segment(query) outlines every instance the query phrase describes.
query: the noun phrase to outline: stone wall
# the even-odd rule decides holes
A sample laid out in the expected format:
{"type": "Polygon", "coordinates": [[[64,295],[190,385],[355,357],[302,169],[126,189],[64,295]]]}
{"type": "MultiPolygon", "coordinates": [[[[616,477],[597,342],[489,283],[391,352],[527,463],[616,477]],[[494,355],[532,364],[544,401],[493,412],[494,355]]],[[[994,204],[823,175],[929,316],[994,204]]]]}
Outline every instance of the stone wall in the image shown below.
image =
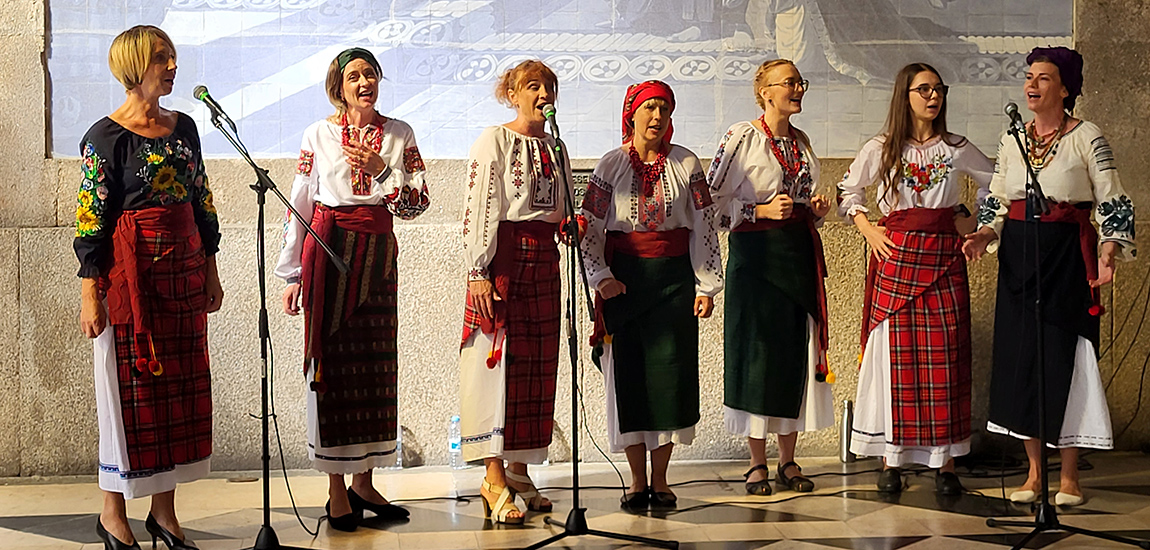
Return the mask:
{"type": "MultiPolygon", "coordinates": [[[[78,332],[78,283],[70,241],[78,168],[76,159],[46,159],[47,127],[46,20],[43,0],[4,0],[0,16],[0,177],[0,264],[13,268],[0,271],[0,369],[12,375],[0,379],[0,476],[90,473],[95,469],[97,439],[89,344],[78,332]]],[[[458,409],[457,354],[463,291],[460,233],[463,161],[428,161],[433,208],[416,221],[397,224],[400,247],[400,414],[408,463],[444,464],[446,422],[458,409]]],[[[208,161],[224,236],[218,263],[226,294],[222,311],[209,318],[215,406],[215,469],[257,468],[259,423],[248,415],[259,411],[260,352],[256,329],[258,306],[255,266],[255,204],[249,170],[235,160],[208,161]]],[[[1075,41],[1087,60],[1086,91],[1079,114],[1100,124],[1112,142],[1127,188],[1137,205],[1150,204],[1150,161],[1144,151],[1146,113],[1150,112],[1150,42],[1143,30],[1150,27],[1150,7],[1138,0],[1078,0],[1075,41]]],[[[1150,348],[1150,337],[1138,333],[1147,260],[1121,265],[1103,318],[1104,348],[1114,334],[1116,344],[1101,362],[1104,380],[1120,369],[1108,394],[1116,430],[1142,412],[1118,443],[1124,449],[1150,444],[1150,412],[1139,409],[1139,376],[1150,348]]],[[[853,228],[831,219],[823,230],[830,276],[828,287],[832,333],[831,366],[837,372],[836,404],[853,397],[865,249],[853,228]]],[[[275,362],[273,371],[278,418],[290,467],[305,466],[303,389],[300,374],[302,323],[279,312],[280,281],[268,281],[275,362]]],[[[725,432],[722,421],[722,294],[714,318],[702,322],[701,375],[703,414],[694,445],[677,450],[676,459],[745,457],[745,444],[725,432]]],[[[970,267],[973,306],[975,447],[985,449],[1003,442],[984,435],[996,266],[993,258],[970,267]]],[[[605,445],[602,378],[581,350],[586,427],[579,443],[587,460],[602,460],[592,444],[605,445]]],[[[562,353],[553,461],[570,459],[570,365],[562,353]]],[[[837,428],[802,436],[798,447],[801,455],[831,455],[837,453],[837,428]]],[[[269,270],[278,252],[281,208],[270,202],[268,237],[269,270]]],[[[827,193],[850,161],[826,158],[819,191],[827,193]]],[[[293,161],[265,161],[276,181],[290,186],[293,161]]]]}

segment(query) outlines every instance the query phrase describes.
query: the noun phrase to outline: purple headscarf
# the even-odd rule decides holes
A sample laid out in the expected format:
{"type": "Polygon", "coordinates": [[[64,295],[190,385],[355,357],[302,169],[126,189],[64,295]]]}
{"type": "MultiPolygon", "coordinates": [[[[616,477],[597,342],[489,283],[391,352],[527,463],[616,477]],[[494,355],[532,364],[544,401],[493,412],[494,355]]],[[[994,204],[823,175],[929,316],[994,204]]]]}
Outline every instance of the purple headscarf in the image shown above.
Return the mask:
{"type": "Polygon", "coordinates": [[[1033,64],[1038,58],[1045,58],[1058,67],[1062,83],[1066,88],[1069,94],[1063,101],[1065,110],[1073,111],[1077,97],[1081,96],[1083,80],[1083,57],[1075,50],[1060,46],[1044,48],[1040,47],[1034,48],[1027,57],[1026,61],[1028,65],[1033,64]]]}

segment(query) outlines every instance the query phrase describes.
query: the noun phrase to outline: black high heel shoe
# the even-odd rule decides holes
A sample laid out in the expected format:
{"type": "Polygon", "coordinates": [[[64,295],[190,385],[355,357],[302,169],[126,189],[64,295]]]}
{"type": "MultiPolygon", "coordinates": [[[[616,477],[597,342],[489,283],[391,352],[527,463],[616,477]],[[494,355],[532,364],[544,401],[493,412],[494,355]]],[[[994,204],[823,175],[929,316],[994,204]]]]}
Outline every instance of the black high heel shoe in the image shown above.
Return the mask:
{"type": "Polygon", "coordinates": [[[104,544],[105,550],[141,550],[137,541],[129,545],[119,540],[106,530],[98,518],[96,528],[96,532],[104,544]]]}
{"type": "Polygon", "coordinates": [[[164,528],[156,521],[150,512],[145,522],[145,527],[148,533],[152,535],[152,548],[155,549],[157,543],[157,539],[162,540],[169,550],[199,550],[198,547],[186,542],[186,539],[178,539],[175,535],[164,528]]]}
{"type": "Polygon", "coordinates": [[[349,502],[353,510],[361,514],[365,510],[373,512],[376,516],[384,520],[393,521],[405,520],[410,516],[410,512],[403,508],[390,503],[384,504],[376,504],[368,501],[359,496],[353,489],[348,488],[348,496],[349,502]]]}
{"type": "MultiPolygon", "coordinates": [[[[357,512],[353,507],[352,512],[341,516],[335,517],[331,515],[330,499],[325,505],[325,512],[326,510],[329,525],[334,529],[345,532],[355,532],[362,519],[362,510],[357,512]]],[[[350,499],[350,490],[349,492],[349,501],[350,499]]]]}

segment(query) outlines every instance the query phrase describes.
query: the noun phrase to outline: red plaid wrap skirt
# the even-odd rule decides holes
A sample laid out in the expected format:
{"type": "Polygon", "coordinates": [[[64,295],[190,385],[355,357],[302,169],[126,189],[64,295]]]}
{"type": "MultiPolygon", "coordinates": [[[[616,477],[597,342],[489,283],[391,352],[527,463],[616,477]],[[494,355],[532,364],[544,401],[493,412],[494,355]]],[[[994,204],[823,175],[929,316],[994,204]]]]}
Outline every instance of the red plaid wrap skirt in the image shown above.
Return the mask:
{"type": "Polygon", "coordinates": [[[504,451],[545,448],[551,444],[559,348],[560,303],[559,255],[555,237],[558,225],[540,221],[518,222],[503,221],[499,224],[497,252],[489,267],[493,283],[502,300],[495,302],[495,320],[481,319],[474,307],[470,292],[467,296],[462,342],[466,343],[473,331],[480,330],[489,334],[505,328],[506,336],[502,343],[496,334],[496,348],[491,352],[505,354],[506,403],[504,436],[504,451]]]}
{"type": "Polygon", "coordinates": [[[161,472],[209,458],[212,448],[212,407],[206,321],[206,261],[190,203],[122,212],[114,232],[115,262],[106,279],[109,319],[113,330],[121,411],[130,472],[142,475],[161,472]],[[163,370],[138,367],[141,363],[157,362],[163,370]]]}
{"type": "Polygon", "coordinates": [[[962,240],[954,225],[952,208],[931,209],[915,208],[893,212],[878,223],[887,227],[887,235],[894,243],[891,257],[885,260],[871,259],[868,270],[862,336],[863,350],[871,331],[884,320],[889,321],[893,434],[892,443],[903,446],[940,446],[964,441],[970,437],[971,353],[969,293],[965,259],[961,251],[962,240]]]}

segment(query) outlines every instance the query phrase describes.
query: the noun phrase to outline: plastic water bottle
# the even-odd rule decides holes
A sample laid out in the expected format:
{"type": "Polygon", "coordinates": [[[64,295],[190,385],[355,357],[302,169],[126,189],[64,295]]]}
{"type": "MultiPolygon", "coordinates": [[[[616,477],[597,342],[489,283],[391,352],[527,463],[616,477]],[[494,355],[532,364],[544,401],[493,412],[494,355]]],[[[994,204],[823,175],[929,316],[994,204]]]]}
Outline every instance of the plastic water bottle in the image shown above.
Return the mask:
{"type": "Polygon", "coordinates": [[[460,417],[457,415],[451,417],[448,428],[448,442],[449,464],[452,469],[461,469],[466,467],[466,463],[462,460],[461,445],[461,434],[460,417]]]}
{"type": "Polygon", "coordinates": [[[396,442],[395,459],[395,463],[387,469],[400,470],[403,468],[403,442],[402,440],[403,426],[397,426],[396,442]]]}

